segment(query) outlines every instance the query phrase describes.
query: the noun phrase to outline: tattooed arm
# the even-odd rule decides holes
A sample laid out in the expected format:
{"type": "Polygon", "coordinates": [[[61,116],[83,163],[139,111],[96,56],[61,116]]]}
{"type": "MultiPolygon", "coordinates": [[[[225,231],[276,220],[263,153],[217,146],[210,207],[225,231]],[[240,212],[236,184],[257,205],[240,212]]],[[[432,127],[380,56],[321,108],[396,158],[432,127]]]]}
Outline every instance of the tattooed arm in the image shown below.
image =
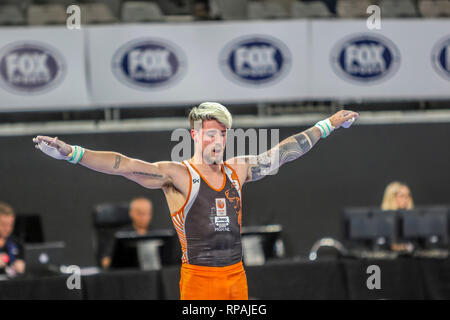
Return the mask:
{"type": "MultiPolygon", "coordinates": [[[[245,177],[244,182],[256,181],[261,179],[267,175],[271,175],[276,174],[278,169],[283,165],[300,157],[308,152],[321,138],[321,131],[318,127],[314,126],[300,133],[294,135],[287,138],[271,149],[264,153],[254,156],[248,156],[233,158],[235,159],[241,160],[240,163],[244,162],[243,171],[242,175],[245,177]]],[[[336,129],[340,127],[344,122],[352,118],[357,119],[360,115],[354,111],[341,110],[329,118],[331,125],[336,129]]]]}
{"type": "MultiPolygon", "coordinates": [[[[107,151],[97,151],[85,149],[81,159],[78,163],[90,169],[107,174],[120,175],[138,183],[147,188],[154,189],[173,186],[178,187],[183,186],[183,184],[177,186],[173,181],[180,181],[180,177],[186,174],[184,166],[180,163],[169,161],[164,161],[151,163],[136,159],[130,158],[119,153],[107,151]]],[[[33,138],[33,142],[37,144],[34,146],[53,158],[60,160],[68,160],[73,151],[74,147],[55,137],[43,136],[38,136],[33,138]]]]}
{"type": "Polygon", "coordinates": [[[279,168],[286,163],[295,160],[308,152],[319,140],[321,136],[320,130],[316,127],[312,127],[302,132],[289,137],[282,141],[277,145],[268,151],[256,156],[244,156],[247,166],[247,173],[245,182],[256,181],[261,179],[265,176],[275,174],[279,168]]]}
{"type": "Polygon", "coordinates": [[[85,152],[79,164],[96,171],[104,173],[123,176],[142,185],[142,186],[153,189],[161,188],[165,185],[169,184],[171,179],[168,173],[171,162],[165,161],[152,163],[128,157],[116,152],[96,151],[85,149],[85,152]]]}

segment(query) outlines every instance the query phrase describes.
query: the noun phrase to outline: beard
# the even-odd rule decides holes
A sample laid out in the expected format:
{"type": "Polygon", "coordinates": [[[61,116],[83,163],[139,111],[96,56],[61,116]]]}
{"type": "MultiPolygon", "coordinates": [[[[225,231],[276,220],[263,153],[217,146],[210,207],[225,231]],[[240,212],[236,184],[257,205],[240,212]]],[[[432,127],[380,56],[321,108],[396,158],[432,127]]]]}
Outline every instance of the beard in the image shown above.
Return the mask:
{"type": "Polygon", "coordinates": [[[218,164],[222,161],[223,155],[223,153],[222,152],[218,153],[213,153],[212,150],[209,152],[205,152],[203,158],[206,163],[210,165],[214,165],[218,164]]]}

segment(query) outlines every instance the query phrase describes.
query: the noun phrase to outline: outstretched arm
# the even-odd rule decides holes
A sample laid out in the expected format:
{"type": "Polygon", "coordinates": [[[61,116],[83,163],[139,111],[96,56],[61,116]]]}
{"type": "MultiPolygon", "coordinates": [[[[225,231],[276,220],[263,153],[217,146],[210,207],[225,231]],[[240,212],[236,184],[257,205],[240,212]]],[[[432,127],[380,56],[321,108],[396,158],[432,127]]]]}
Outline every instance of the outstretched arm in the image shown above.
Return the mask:
{"type": "Polygon", "coordinates": [[[351,111],[341,110],[326,120],[319,122],[314,126],[304,131],[286,138],[273,148],[261,154],[248,156],[238,157],[229,162],[237,161],[236,163],[244,164],[245,176],[245,182],[257,181],[268,175],[276,174],[278,170],[281,166],[298,158],[305,154],[314,147],[321,137],[325,137],[333,130],[337,129],[345,123],[349,123],[358,118],[359,114],[351,111]]]}
{"type": "MultiPolygon", "coordinates": [[[[171,182],[171,162],[166,161],[151,163],[136,159],[130,158],[120,153],[109,151],[96,151],[87,149],[83,149],[82,156],[78,163],[90,169],[107,174],[120,175],[138,183],[145,187],[153,189],[161,188],[171,182]]],[[[32,140],[36,143],[35,147],[52,157],[61,160],[71,160],[75,147],[55,138],[44,136],[38,136],[32,140]]]]}
{"type": "Polygon", "coordinates": [[[256,181],[261,179],[267,175],[274,175],[281,166],[298,158],[305,154],[320,140],[321,134],[320,130],[316,127],[312,127],[298,134],[296,134],[285,139],[271,149],[263,153],[256,156],[247,156],[246,161],[248,166],[247,171],[247,177],[245,182],[256,181]]]}

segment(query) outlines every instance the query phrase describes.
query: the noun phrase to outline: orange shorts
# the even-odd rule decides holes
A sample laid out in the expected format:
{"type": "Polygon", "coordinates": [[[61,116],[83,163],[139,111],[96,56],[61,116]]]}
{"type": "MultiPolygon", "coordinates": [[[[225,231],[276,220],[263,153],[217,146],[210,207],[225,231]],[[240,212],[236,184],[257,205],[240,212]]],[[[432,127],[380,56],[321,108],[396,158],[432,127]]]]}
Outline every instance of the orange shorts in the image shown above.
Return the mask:
{"type": "Polygon", "coordinates": [[[200,266],[183,263],[181,268],[180,291],[180,300],[248,300],[248,291],[246,275],[242,262],[223,267],[214,267],[200,266]]]}

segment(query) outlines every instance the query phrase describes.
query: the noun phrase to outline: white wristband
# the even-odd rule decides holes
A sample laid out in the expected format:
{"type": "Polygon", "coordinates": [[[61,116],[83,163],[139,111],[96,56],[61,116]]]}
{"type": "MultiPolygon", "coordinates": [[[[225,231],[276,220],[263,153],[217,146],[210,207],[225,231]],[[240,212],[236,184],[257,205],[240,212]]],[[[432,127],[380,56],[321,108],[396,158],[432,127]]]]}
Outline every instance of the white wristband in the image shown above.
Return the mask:
{"type": "Polygon", "coordinates": [[[331,125],[331,122],[328,117],[327,119],[320,121],[315,124],[315,126],[319,128],[321,132],[321,138],[325,138],[336,128],[331,125]]]}
{"type": "Polygon", "coordinates": [[[72,147],[72,151],[68,156],[67,162],[68,160],[70,163],[77,164],[81,159],[84,154],[85,150],[83,147],[77,146],[70,146],[72,147]]]}

